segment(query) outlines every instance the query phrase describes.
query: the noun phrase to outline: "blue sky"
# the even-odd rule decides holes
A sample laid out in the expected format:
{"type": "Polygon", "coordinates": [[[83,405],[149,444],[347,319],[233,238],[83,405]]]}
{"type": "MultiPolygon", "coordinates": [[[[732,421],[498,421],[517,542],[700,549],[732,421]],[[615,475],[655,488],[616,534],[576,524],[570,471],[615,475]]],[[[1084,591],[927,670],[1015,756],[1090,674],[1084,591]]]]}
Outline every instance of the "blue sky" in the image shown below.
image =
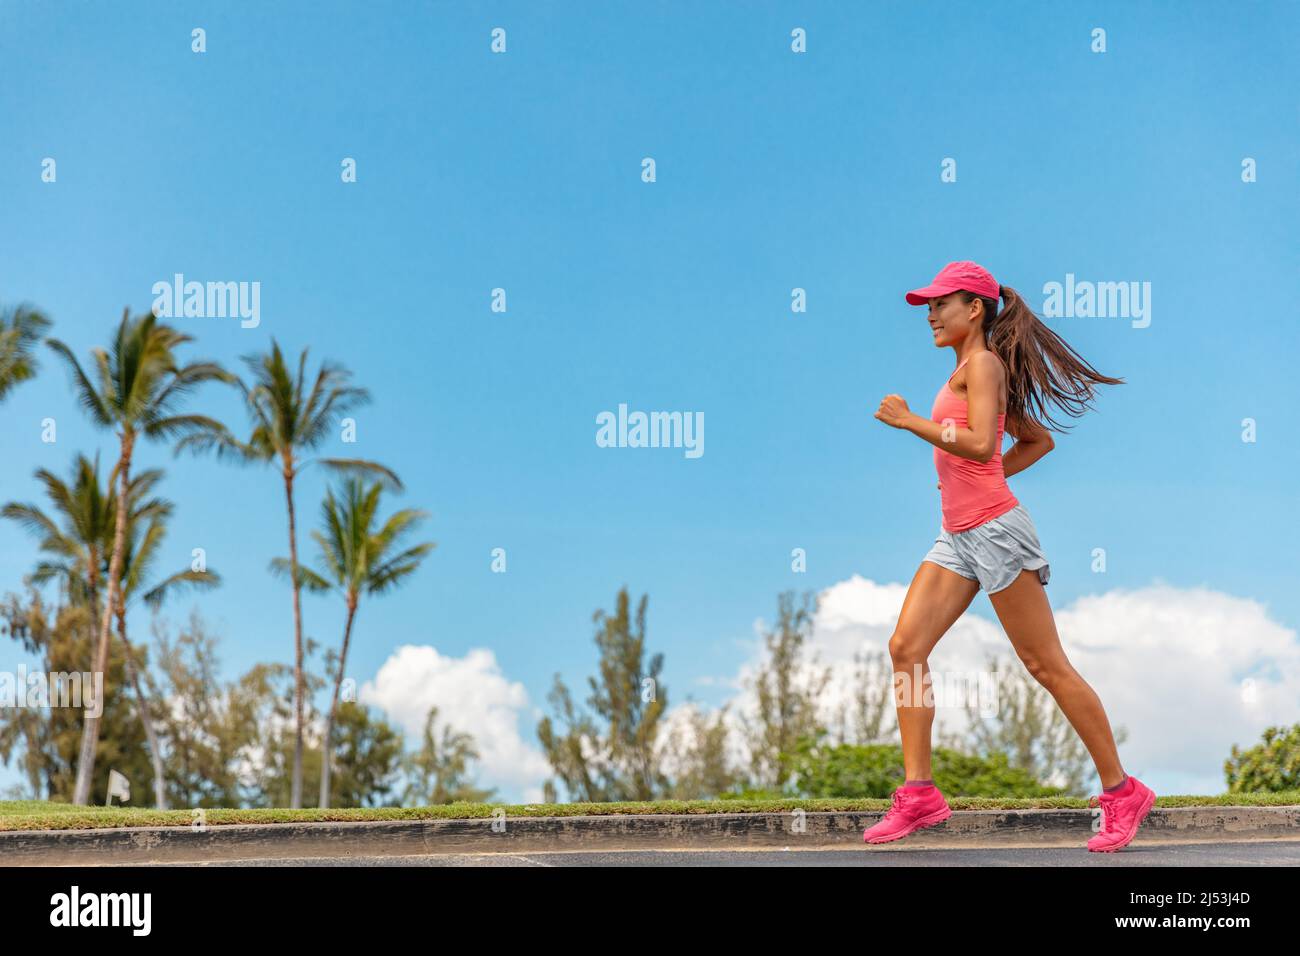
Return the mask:
{"type": "MultiPolygon", "coordinates": [[[[261,282],[261,325],[214,317],[176,320],[198,338],[190,353],[230,364],[271,341],[344,362],[375,398],[357,417],[358,442],[323,449],[385,461],[408,486],[396,504],[426,508],[436,551],[405,589],[361,606],[350,672],[367,681],[401,644],[431,645],[453,658],[483,646],[540,708],[555,672],[580,689],[596,664],[590,617],[624,586],[649,596],[649,645],[666,656],[670,699],[723,703],[758,616],[771,618],[781,589],[826,588],[852,577],[907,584],[940,527],[931,445],[871,418],[882,396],[897,391],[924,414],[955,359],[932,345],[923,310],[902,299],[951,259],[976,259],[1041,310],[1044,284],[1065,279],[1151,282],[1150,327],[1117,317],[1052,319],[1053,328],[1102,372],[1122,377],[1044,460],[1009,483],[1033,516],[1053,571],[1048,595],[1057,608],[1093,594],[1164,584],[1258,601],[1282,627],[1300,628],[1295,569],[1295,369],[1300,142],[1294,4],[1104,3],[1070,5],[706,3],[138,4],[134,9],[0,2],[0,301],[37,303],[81,356],[107,339],[124,306],[147,311],[153,283],[172,277],[261,282]],[[597,448],[596,415],[618,408],[703,412],[707,451],[597,448]],[[790,52],[793,28],[807,29],[808,53],[790,52]],[[807,313],[790,312],[792,288],[807,289],[807,313]],[[491,573],[491,549],[506,548],[508,572],[491,573]],[[343,157],[357,160],[357,183],[339,181],[343,157]],[[507,53],[490,52],[492,28],[506,29],[507,53]],[[794,547],[807,550],[807,574],[790,572],[794,547]],[[1107,52],[1090,52],[1092,28],[1106,28],[1107,52]],[[192,28],[207,30],[207,53],[191,52],[192,28]],[[57,160],[57,182],[41,182],[43,158],[57,160]],[[1109,556],[1104,576],[1089,569],[1096,547],[1109,556]],[[1256,419],[1258,441],[1241,441],[1242,419],[1256,419]],[[642,158],[655,158],[657,182],[641,181],[642,158]],[[1243,158],[1256,160],[1258,181],[1242,183],[1243,158]],[[496,287],[506,289],[508,312],[489,309],[496,287]],[[947,157],[957,160],[957,182],[939,180],[947,157]]],[[[166,493],[178,506],[166,549],[178,569],[201,546],[226,584],[196,603],[221,636],[226,676],[291,653],[290,595],[265,569],[286,547],[282,488],[274,472],[182,459],[146,446],[138,464],[167,467],[166,493]]],[[[38,378],[4,402],[2,499],[36,500],[35,467],[66,473],[75,452],[114,447],[82,417],[52,353],[38,378]],[[42,418],[58,420],[58,443],[40,442],[42,418]]],[[[34,560],[31,540],[8,522],[0,526],[0,582],[15,590],[34,560]]],[[[338,602],[306,597],[307,633],[335,644],[343,626],[338,602]]],[[[324,477],[307,472],[297,497],[303,526],[314,525],[324,477]]],[[[214,388],[195,404],[244,429],[234,397],[214,388]]],[[[535,716],[525,711],[518,733],[535,746],[535,716]]],[[[971,612],[994,618],[983,595],[971,612]]]]}

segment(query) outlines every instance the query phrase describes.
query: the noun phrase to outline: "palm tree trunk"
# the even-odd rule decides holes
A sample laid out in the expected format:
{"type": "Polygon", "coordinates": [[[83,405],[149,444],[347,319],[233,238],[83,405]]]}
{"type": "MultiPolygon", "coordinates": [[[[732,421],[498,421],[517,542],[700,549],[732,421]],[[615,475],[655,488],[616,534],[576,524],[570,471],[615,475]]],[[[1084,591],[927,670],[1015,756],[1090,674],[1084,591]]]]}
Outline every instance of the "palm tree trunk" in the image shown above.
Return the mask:
{"type": "Polygon", "coordinates": [[[291,790],[291,808],[300,808],[302,799],[303,707],[304,688],[303,671],[303,650],[300,594],[293,495],[293,470],[287,461],[283,472],[287,502],[289,527],[289,541],[295,636],[295,660],[294,673],[295,695],[295,743],[291,790]]]}
{"type": "Polygon", "coordinates": [[[350,641],[350,636],[357,607],[356,595],[349,595],[346,625],[330,709],[327,716],[322,749],[319,808],[329,807],[330,779],[331,737],[334,720],[336,714],[350,641]]]}
{"type": "MultiPolygon", "coordinates": [[[[135,433],[129,426],[124,426],[120,439],[119,482],[114,537],[107,584],[108,592],[101,618],[94,673],[103,675],[103,687],[98,707],[102,714],[108,692],[107,681],[107,667],[112,618],[119,592],[128,505],[128,491],[129,473],[135,433]]],[[[73,804],[86,805],[89,801],[100,728],[100,716],[85,715],[73,800],[73,804]]]]}
{"type": "Polygon", "coordinates": [[[159,743],[146,696],[142,688],[133,650],[127,636],[125,612],[119,601],[118,618],[118,627],[119,635],[125,651],[125,663],[128,675],[137,697],[141,720],[144,726],[150,750],[153,769],[155,800],[157,809],[168,810],[164,784],[164,774],[159,743]]]}

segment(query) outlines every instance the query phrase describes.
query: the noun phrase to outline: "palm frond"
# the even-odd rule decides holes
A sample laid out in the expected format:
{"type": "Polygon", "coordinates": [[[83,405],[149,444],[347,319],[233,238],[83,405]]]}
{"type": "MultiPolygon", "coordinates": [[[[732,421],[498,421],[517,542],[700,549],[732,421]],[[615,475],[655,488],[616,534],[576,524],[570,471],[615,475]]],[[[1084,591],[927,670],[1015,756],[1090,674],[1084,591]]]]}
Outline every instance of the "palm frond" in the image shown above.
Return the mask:
{"type": "Polygon", "coordinates": [[[142,428],[143,433],[149,437],[167,439],[197,434],[202,435],[212,434],[219,429],[224,427],[220,422],[208,416],[195,414],[177,415],[164,418],[151,418],[144,421],[142,428]]]}
{"type": "Polygon", "coordinates": [[[216,381],[228,384],[234,384],[239,381],[236,376],[217,363],[209,361],[191,362],[183,367],[175,370],[169,382],[158,394],[153,403],[156,408],[168,408],[171,402],[191,391],[199,385],[207,382],[216,381]]]}
{"type": "MultiPolygon", "coordinates": [[[[299,586],[315,593],[329,592],[333,586],[321,575],[304,565],[298,564],[298,576],[299,586]]],[[[291,573],[292,567],[288,558],[276,557],[269,564],[269,568],[275,576],[287,580],[292,577],[291,573]]]]}
{"type": "Polygon", "coordinates": [[[218,586],[221,580],[216,572],[206,570],[202,571],[186,570],[170,576],[143,594],[141,599],[153,610],[159,609],[168,596],[186,586],[205,589],[218,586]]]}
{"type": "Polygon", "coordinates": [[[329,458],[313,460],[333,472],[344,475],[354,475],[360,477],[370,477],[378,479],[388,488],[398,491],[403,490],[403,486],[396,473],[382,464],[362,459],[350,459],[329,458]]]}
{"type": "Polygon", "coordinates": [[[372,570],[367,579],[366,586],[367,592],[374,595],[384,594],[395,584],[415,571],[424,557],[436,547],[435,542],[424,542],[406,549],[372,570]]]}
{"type": "Polygon", "coordinates": [[[179,439],[174,446],[173,453],[178,457],[183,451],[198,455],[213,451],[218,460],[227,460],[242,464],[248,464],[265,460],[269,456],[259,453],[253,445],[242,442],[237,438],[223,425],[218,422],[219,428],[201,428],[190,432],[179,439]]]}
{"type": "Polygon", "coordinates": [[[103,400],[99,392],[90,381],[72,351],[62,342],[56,339],[49,339],[46,344],[65,360],[71,370],[79,404],[88,414],[94,423],[104,428],[113,424],[113,415],[103,400]]]}
{"type": "Polygon", "coordinates": [[[62,537],[62,532],[58,525],[36,505],[12,502],[5,505],[0,511],[0,516],[15,521],[32,534],[43,537],[48,540],[62,537]]]}
{"type": "Polygon", "coordinates": [[[4,398],[16,385],[34,378],[38,367],[34,346],[53,324],[44,313],[25,303],[6,308],[0,315],[0,399],[4,398]]]}

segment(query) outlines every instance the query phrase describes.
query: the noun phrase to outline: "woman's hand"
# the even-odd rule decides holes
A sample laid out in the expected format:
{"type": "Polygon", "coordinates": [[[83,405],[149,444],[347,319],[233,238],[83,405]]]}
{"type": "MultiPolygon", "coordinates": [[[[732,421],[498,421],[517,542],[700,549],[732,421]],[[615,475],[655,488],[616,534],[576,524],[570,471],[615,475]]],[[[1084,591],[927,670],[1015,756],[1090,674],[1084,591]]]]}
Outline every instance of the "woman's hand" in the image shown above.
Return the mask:
{"type": "Polygon", "coordinates": [[[883,399],[874,417],[895,428],[904,428],[907,421],[913,414],[908,407],[906,401],[900,396],[896,394],[890,394],[883,399]]]}

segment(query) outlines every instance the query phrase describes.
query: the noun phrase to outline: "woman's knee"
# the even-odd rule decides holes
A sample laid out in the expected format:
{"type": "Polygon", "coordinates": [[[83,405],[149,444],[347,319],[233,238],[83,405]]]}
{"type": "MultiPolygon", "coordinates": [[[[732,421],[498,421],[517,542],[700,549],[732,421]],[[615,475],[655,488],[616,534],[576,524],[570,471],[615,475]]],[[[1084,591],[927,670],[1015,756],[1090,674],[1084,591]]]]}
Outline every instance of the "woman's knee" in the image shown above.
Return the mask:
{"type": "Polygon", "coordinates": [[[897,629],[889,640],[888,647],[891,658],[895,665],[921,663],[925,661],[928,656],[928,650],[922,638],[897,629]]]}
{"type": "Polygon", "coordinates": [[[1057,660],[1034,657],[1022,656],[1021,660],[1029,674],[1041,685],[1050,691],[1068,681],[1075,674],[1072,668],[1065,659],[1057,660]]]}

